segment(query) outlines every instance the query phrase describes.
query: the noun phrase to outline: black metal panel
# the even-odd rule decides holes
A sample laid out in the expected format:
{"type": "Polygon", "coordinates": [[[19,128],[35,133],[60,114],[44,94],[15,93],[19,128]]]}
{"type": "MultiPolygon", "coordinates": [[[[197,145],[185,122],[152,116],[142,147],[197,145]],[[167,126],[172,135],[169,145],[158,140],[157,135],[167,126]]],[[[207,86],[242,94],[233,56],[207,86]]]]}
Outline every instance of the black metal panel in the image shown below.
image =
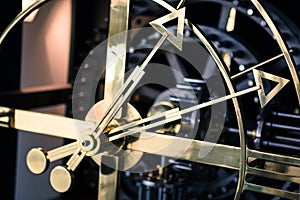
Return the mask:
{"type": "MultiPolygon", "coordinates": [[[[21,24],[16,27],[13,30],[6,39],[3,44],[0,48],[0,73],[1,77],[0,82],[0,92],[10,90],[15,90],[19,89],[20,85],[20,69],[21,47],[21,24]]],[[[13,130],[4,128],[0,128],[1,139],[2,143],[0,149],[1,153],[1,167],[0,172],[1,182],[1,199],[14,199],[14,186],[16,159],[17,130],[13,130]]],[[[21,10],[21,0],[9,0],[11,1],[6,1],[4,5],[0,6],[0,17],[1,21],[0,26],[0,32],[2,33],[6,27],[21,10]]]]}
{"type": "Polygon", "coordinates": [[[29,88],[25,90],[16,90],[4,92],[0,93],[0,105],[3,106],[12,108],[23,109],[37,108],[38,107],[53,105],[63,103],[69,102],[71,100],[72,90],[72,86],[70,85],[66,85],[62,86],[58,86],[58,87],[53,86],[49,87],[45,87],[29,88]]]}

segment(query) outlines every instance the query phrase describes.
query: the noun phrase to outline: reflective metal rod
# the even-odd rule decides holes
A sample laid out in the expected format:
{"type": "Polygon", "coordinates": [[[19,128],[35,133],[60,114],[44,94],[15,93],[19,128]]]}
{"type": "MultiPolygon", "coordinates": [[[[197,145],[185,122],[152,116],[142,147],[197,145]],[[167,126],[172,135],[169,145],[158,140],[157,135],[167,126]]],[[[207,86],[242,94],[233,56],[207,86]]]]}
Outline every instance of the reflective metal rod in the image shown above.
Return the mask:
{"type": "Polygon", "coordinates": [[[134,89],[135,87],[139,82],[143,76],[145,74],[144,69],[147,65],[156,52],[166,39],[168,35],[163,35],[149,54],[142,64],[141,67],[137,66],[130,76],[128,78],[123,86],[118,90],[117,95],[113,100],[113,104],[110,105],[108,110],[106,112],[105,116],[100,122],[96,128],[94,134],[93,134],[95,138],[98,138],[119,110],[134,89]]]}
{"type": "Polygon", "coordinates": [[[119,127],[118,130],[124,130],[125,128],[128,129],[136,127],[136,126],[141,124],[141,122],[147,122],[151,120],[155,120],[164,117],[169,118],[166,120],[167,119],[162,119],[162,120],[153,124],[148,125],[134,129],[113,136],[108,140],[111,141],[116,140],[126,136],[132,135],[148,129],[163,125],[164,124],[168,122],[176,121],[176,120],[180,119],[181,116],[190,112],[201,109],[205,107],[211,106],[218,103],[237,97],[243,95],[247,94],[251,92],[256,91],[260,89],[260,86],[255,86],[250,88],[249,88],[235,93],[230,95],[227,95],[223,97],[217,98],[207,102],[202,103],[180,111],[175,112],[174,109],[173,109],[169,111],[152,116],[148,119],[148,118],[143,119],[139,121],[124,125],[119,127]]]}
{"type": "Polygon", "coordinates": [[[56,115],[45,114],[36,112],[20,110],[14,110],[14,128],[25,131],[52,136],[64,138],[69,139],[77,139],[80,132],[91,130],[96,125],[93,123],[74,119],[56,115]]]}
{"type": "Polygon", "coordinates": [[[148,132],[141,132],[138,140],[128,145],[128,149],[158,155],[187,160],[199,163],[202,163],[217,166],[234,169],[238,170],[240,166],[240,148],[231,146],[212,143],[185,138],[171,136],[148,132]],[[206,152],[208,155],[204,156],[203,152],[209,148],[210,152],[206,152]]]}
{"type": "Polygon", "coordinates": [[[260,63],[249,68],[237,74],[232,76],[231,79],[233,79],[233,80],[241,76],[246,74],[250,71],[264,65],[277,59],[284,56],[283,52],[282,54],[280,54],[269,59],[260,63]]]}

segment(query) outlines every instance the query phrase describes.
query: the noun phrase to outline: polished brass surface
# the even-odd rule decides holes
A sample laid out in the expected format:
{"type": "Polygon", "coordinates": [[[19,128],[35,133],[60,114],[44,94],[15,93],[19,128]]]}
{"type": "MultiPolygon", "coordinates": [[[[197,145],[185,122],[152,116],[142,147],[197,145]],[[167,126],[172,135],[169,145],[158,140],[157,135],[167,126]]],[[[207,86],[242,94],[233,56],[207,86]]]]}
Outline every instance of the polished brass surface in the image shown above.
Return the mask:
{"type": "Polygon", "coordinates": [[[40,174],[44,172],[47,168],[48,164],[48,161],[46,156],[46,152],[41,148],[34,148],[30,150],[27,155],[26,160],[27,165],[30,171],[35,174],[40,174]]]}
{"type": "Polygon", "coordinates": [[[182,159],[216,166],[220,166],[232,169],[239,170],[240,160],[240,148],[201,141],[186,138],[182,138],[154,133],[148,132],[142,132],[139,140],[130,144],[129,144],[128,148],[137,151],[150,153],[152,154],[168,156],[168,157],[182,159]],[[206,149],[212,149],[209,154],[205,155],[206,149]]]}
{"type": "Polygon", "coordinates": [[[183,31],[184,25],[185,12],[185,8],[181,8],[181,9],[175,11],[169,14],[162,17],[151,22],[150,21],[150,25],[154,28],[159,32],[164,35],[165,34],[167,35],[167,39],[175,46],[179,49],[182,50],[183,31]],[[177,18],[178,18],[177,32],[175,37],[167,28],[166,29],[163,25],[163,24],[177,18]]]}
{"type": "MultiPolygon", "coordinates": [[[[223,61],[219,56],[212,45],[209,41],[198,28],[194,25],[187,19],[185,19],[184,22],[186,26],[188,26],[201,41],[214,60],[218,68],[224,79],[230,93],[231,94],[235,93],[235,91],[230,78],[227,73],[226,67],[224,62],[223,61]]],[[[240,145],[242,148],[240,155],[241,162],[240,164],[239,179],[235,199],[239,199],[242,192],[242,185],[244,184],[246,167],[245,159],[246,157],[246,148],[244,132],[245,131],[243,125],[241,113],[239,106],[239,104],[236,98],[233,98],[232,101],[234,105],[239,131],[240,141],[240,145]]],[[[153,0],[171,12],[176,12],[176,9],[174,8],[164,1],[157,0],[153,0]]]]}
{"type": "MultiPolygon", "coordinates": [[[[129,148],[138,151],[151,153],[161,155],[169,156],[174,158],[179,156],[180,159],[190,160],[196,162],[203,163],[211,165],[220,166],[227,168],[234,169],[238,170],[240,163],[239,155],[242,148],[219,144],[210,143],[204,141],[200,141],[184,138],[176,138],[172,136],[157,134],[149,132],[142,132],[139,140],[130,144],[129,148]],[[201,153],[205,151],[205,148],[213,147],[211,152],[204,156],[203,157],[201,153]],[[164,144],[172,143],[176,139],[176,148],[172,148],[175,146],[169,146],[168,145],[166,149],[164,144]],[[165,148],[160,148],[163,146],[165,148]]],[[[294,169],[300,170],[300,159],[298,158],[257,151],[247,149],[247,153],[248,157],[252,157],[256,158],[263,159],[274,162],[287,164],[290,167],[298,167],[294,169]]],[[[292,172],[287,172],[285,179],[288,179],[292,172]]],[[[298,176],[289,179],[291,180],[294,178],[297,184],[299,180],[298,176]]]]}
{"type": "Polygon", "coordinates": [[[87,152],[82,150],[81,148],[77,148],[76,150],[66,164],[67,169],[71,171],[75,171],[75,170],[85,156],[87,152]]]}
{"type": "MultiPolygon", "coordinates": [[[[127,34],[122,34],[115,40],[108,40],[104,96],[104,100],[97,103],[90,111],[84,121],[20,110],[14,110],[13,124],[6,126],[22,130],[69,139],[79,140],[70,144],[47,152],[40,148],[34,148],[28,153],[27,164],[30,170],[37,175],[44,172],[49,162],[71,155],[65,167],[59,166],[51,171],[50,180],[52,187],[59,192],[65,192],[71,187],[73,178],[72,171],[74,171],[85,156],[91,156],[100,167],[99,175],[99,190],[98,199],[115,199],[115,192],[117,184],[117,169],[109,174],[102,174],[101,169],[101,163],[104,155],[113,159],[117,168],[120,161],[116,155],[108,155],[119,153],[106,151],[100,153],[102,143],[106,142],[99,139],[108,129],[111,124],[115,125],[108,133],[108,141],[112,142],[134,134],[139,134],[138,139],[126,146],[127,155],[132,154],[137,156],[132,160],[122,160],[125,169],[134,166],[141,157],[144,152],[153,154],[166,156],[205,164],[232,169],[239,171],[239,178],[234,200],[240,199],[241,194],[245,190],[269,194],[289,199],[300,199],[300,194],[257,184],[246,181],[246,176],[250,174],[275,180],[282,180],[300,184],[300,158],[251,150],[247,146],[245,140],[245,133],[242,115],[237,97],[257,91],[261,108],[265,107],[289,82],[293,82],[299,103],[300,103],[300,86],[298,74],[291,57],[290,52],[276,26],[263,7],[257,0],[252,0],[253,4],[267,23],[275,38],[282,53],[232,76],[228,72],[229,63],[217,53],[215,48],[202,32],[186,18],[184,5],[186,1],[181,0],[175,9],[164,0],[153,0],[171,12],[160,18],[154,20],[149,24],[161,34],[161,38],[148,55],[141,66],[137,66],[124,84],[127,34]],[[120,110],[126,102],[127,98],[144,75],[146,66],[163,43],[167,40],[181,51],[184,25],[189,27],[200,40],[212,57],[220,72],[228,89],[229,94],[182,110],[171,106],[169,110],[162,113],[151,113],[146,119],[141,119],[140,115],[134,107],[128,104],[126,114],[122,116],[120,110]],[[232,102],[238,127],[240,147],[212,143],[197,140],[159,134],[147,131],[148,129],[181,119],[184,114],[220,103],[228,100],[232,102]],[[257,68],[275,60],[284,57],[290,72],[292,80],[262,71],[257,68]],[[256,85],[236,92],[236,90],[232,81],[248,73],[253,73],[256,85]],[[262,169],[250,165],[250,161],[258,159],[266,160],[270,163],[280,163],[286,166],[286,170],[282,172],[270,167],[262,169]],[[163,24],[178,17],[177,34],[173,35],[163,24]],[[278,83],[267,95],[262,79],[267,79],[278,83]],[[149,125],[141,126],[155,119],[160,121],[149,125]],[[126,121],[126,124],[119,124],[118,120],[126,121]],[[82,142],[89,142],[86,147],[82,142]]],[[[124,31],[128,31],[129,9],[130,0],[111,0],[109,38],[124,31]]],[[[39,1],[20,14],[5,31],[0,37],[0,45],[10,30],[19,20],[46,1],[39,1]]],[[[232,6],[225,30],[229,32],[235,30],[236,9],[232,6]]],[[[0,120],[6,125],[11,120],[10,116],[1,116],[0,120]]],[[[119,146],[119,151],[125,146],[119,146]]],[[[10,112],[10,108],[3,108],[10,112]]]]}
{"type": "Polygon", "coordinates": [[[278,30],[276,26],[264,8],[260,3],[258,0],[251,0],[266,22],[271,30],[283,54],[290,71],[293,81],[299,104],[300,104],[300,85],[299,78],[298,74],[294,65],[294,63],[289,52],[289,50],[285,44],[285,43],[282,36],[278,30]]]}
{"type": "Polygon", "coordinates": [[[110,19],[115,19],[109,21],[109,29],[108,38],[112,38],[112,36],[116,35],[112,41],[112,39],[108,39],[107,49],[107,53],[105,79],[105,83],[104,96],[105,100],[109,101],[113,100],[113,99],[117,92],[119,87],[123,84],[124,80],[126,56],[126,48],[127,34],[118,34],[123,32],[128,30],[129,22],[129,14],[130,0],[112,0],[110,6],[110,19]]]}
{"type": "MultiPolygon", "coordinates": [[[[152,105],[147,114],[147,117],[156,116],[160,114],[160,113],[164,113],[172,110],[176,107],[172,104],[173,103],[161,101],[163,102],[156,102],[156,103],[152,105]]],[[[173,116],[172,118],[171,116],[172,122],[168,124],[166,122],[163,128],[155,132],[164,134],[162,133],[172,132],[177,134],[181,128],[181,124],[177,121],[178,122],[172,120],[173,116]]],[[[165,117],[170,119],[170,115],[166,115],[165,117]]],[[[181,116],[179,115],[176,116],[178,117],[176,118],[181,119],[181,116]]],[[[145,120],[144,118],[143,120],[145,120]]],[[[179,109],[178,110],[179,112],[179,109]]]]}
{"type": "Polygon", "coordinates": [[[236,8],[234,7],[233,6],[230,10],[230,12],[227,23],[226,27],[226,31],[229,32],[233,31],[235,27],[236,13],[236,8]]]}
{"type": "Polygon", "coordinates": [[[0,107],[0,126],[3,127],[7,128],[12,127],[14,127],[15,122],[14,120],[13,113],[14,113],[13,109],[8,108],[4,107],[0,107]]]}
{"type": "Polygon", "coordinates": [[[259,99],[260,101],[261,107],[263,107],[286,85],[289,81],[290,80],[281,77],[270,74],[266,72],[261,71],[254,69],[253,72],[256,84],[257,86],[258,84],[261,88],[258,92],[259,99]],[[267,95],[266,93],[263,84],[262,79],[267,79],[277,83],[277,84],[267,95]]]}
{"type": "Polygon", "coordinates": [[[35,10],[42,6],[44,4],[50,1],[51,0],[38,0],[32,4],[18,14],[15,18],[6,28],[3,32],[0,37],[0,46],[4,40],[9,32],[15,27],[15,25],[24,19],[31,13],[35,10]]]}
{"type": "Polygon", "coordinates": [[[21,130],[37,133],[58,137],[70,139],[78,139],[78,132],[83,132],[92,129],[95,125],[91,122],[85,122],[78,120],[63,117],[58,115],[54,115],[35,112],[29,111],[20,110],[16,109],[18,110],[14,110],[14,118],[15,122],[14,124],[14,128],[21,130]],[[55,126],[52,125],[55,124],[55,126]]]}
{"type": "MultiPolygon", "coordinates": [[[[151,129],[151,128],[163,125],[167,123],[173,122],[178,120],[181,119],[181,116],[187,113],[188,113],[207,107],[223,102],[227,100],[247,94],[251,92],[260,90],[261,86],[254,86],[254,87],[243,90],[230,95],[214,99],[210,101],[199,104],[182,110],[178,110],[175,108],[171,110],[166,111],[162,113],[157,114],[133,123],[124,125],[128,131],[122,133],[116,137],[111,137],[110,140],[111,141],[118,139],[125,136],[129,136],[133,134],[139,133],[145,130],[151,129]],[[162,117],[166,118],[162,120],[142,127],[138,127],[134,129],[130,130],[130,128],[133,128],[140,124],[156,119],[158,119],[162,118],[162,117]]],[[[118,130],[124,130],[123,126],[119,127],[118,126],[118,130]]]]}
{"type": "Polygon", "coordinates": [[[99,185],[98,192],[99,190],[98,196],[98,200],[103,200],[112,199],[110,200],[116,199],[117,193],[116,195],[117,185],[117,181],[118,171],[116,170],[118,167],[118,157],[112,156],[103,155],[99,155],[100,159],[100,163],[103,158],[104,157],[111,159],[111,162],[114,162],[116,166],[115,165],[115,169],[114,169],[108,173],[104,173],[102,168],[104,167],[100,166],[99,171],[99,185]]]}
{"type": "MultiPolygon", "coordinates": [[[[102,143],[108,142],[104,141],[96,140],[91,140],[90,146],[94,146],[94,148],[90,149],[87,154],[88,156],[92,156],[92,158],[100,167],[101,163],[101,158],[102,154],[105,155],[118,154],[118,151],[120,151],[124,144],[125,140],[124,140],[117,144],[112,146],[108,145],[101,147],[102,143]],[[92,142],[97,143],[92,145],[92,142]]],[[[93,122],[97,123],[102,117],[104,113],[106,106],[107,106],[106,101],[100,101],[91,108],[87,115],[85,119],[86,121],[93,122]]],[[[142,154],[138,152],[133,152],[127,149],[125,155],[121,157],[123,161],[122,166],[123,164],[123,170],[128,169],[135,165],[141,158],[142,154]],[[133,155],[129,157],[125,156],[129,154],[133,155]]],[[[127,111],[126,115],[122,119],[122,123],[136,121],[142,118],[138,112],[132,105],[128,104],[127,107],[127,111]]],[[[128,124],[126,123],[121,127],[118,119],[114,119],[107,128],[112,127],[108,134],[112,134],[117,133],[124,130],[128,128],[128,124]]],[[[108,140],[110,141],[114,140],[121,139],[129,135],[123,135],[119,133],[115,139],[114,136],[109,136],[108,140]],[[119,137],[120,134],[123,137],[119,137]]],[[[80,136],[82,141],[84,141],[85,136],[84,134],[80,136]]],[[[114,158],[118,160],[118,157],[114,158]]],[[[134,136],[137,137],[137,135],[134,136]]]]}
{"type": "MultiPolygon", "coordinates": [[[[294,157],[268,153],[247,149],[247,154],[248,158],[252,157],[268,161],[279,164],[285,164],[288,169],[284,172],[279,172],[273,169],[261,169],[253,167],[247,166],[246,174],[253,174],[262,177],[266,177],[275,180],[280,180],[292,182],[300,184],[299,168],[300,170],[300,159],[294,157]]],[[[252,183],[245,181],[243,190],[248,190],[268,194],[285,198],[290,199],[300,199],[300,194],[295,192],[291,192],[284,190],[265,186],[252,183]]]]}
{"type": "Polygon", "coordinates": [[[259,63],[259,64],[253,66],[239,73],[232,76],[231,75],[231,79],[235,79],[244,75],[252,71],[257,68],[262,66],[268,63],[276,60],[284,56],[283,52],[282,54],[280,54],[276,56],[274,56],[274,57],[267,60],[259,63]]]}
{"type": "Polygon", "coordinates": [[[45,152],[48,160],[51,162],[55,161],[68,156],[73,154],[77,148],[78,147],[78,143],[76,142],[75,142],[62,146],[56,148],[47,152],[45,152]]]}
{"type": "Polygon", "coordinates": [[[73,176],[69,170],[64,167],[60,166],[56,166],[51,172],[50,177],[50,182],[52,187],[57,191],[62,193],[68,191],[69,188],[71,187],[73,179],[73,176]]]}
{"type": "MultiPolygon", "coordinates": [[[[241,148],[199,141],[183,138],[178,139],[171,136],[162,135],[158,135],[154,133],[147,133],[143,132],[139,140],[129,145],[129,148],[137,151],[146,152],[159,155],[162,155],[174,158],[178,158],[195,162],[232,169],[239,170],[241,161],[239,156],[240,154],[241,148]],[[206,149],[211,147],[212,150],[206,156],[202,157],[200,152],[205,152],[206,149]],[[166,147],[166,144],[172,144],[176,139],[176,145],[170,145],[165,148],[160,147],[166,147]]],[[[247,154],[248,158],[252,157],[267,160],[271,162],[285,164],[288,168],[285,173],[275,171],[268,169],[261,169],[248,166],[248,161],[247,164],[246,174],[252,174],[272,179],[288,181],[296,183],[300,183],[300,177],[299,173],[300,167],[300,159],[293,157],[251,150],[247,148],[247,154]]],[[[274,196],[278,196],[290,199],[298,199],[300,196],[298,193],[290,192],[246,182],[245,183],[242,190],[249,190],[269,194],[273,194],[274,196]]]]}

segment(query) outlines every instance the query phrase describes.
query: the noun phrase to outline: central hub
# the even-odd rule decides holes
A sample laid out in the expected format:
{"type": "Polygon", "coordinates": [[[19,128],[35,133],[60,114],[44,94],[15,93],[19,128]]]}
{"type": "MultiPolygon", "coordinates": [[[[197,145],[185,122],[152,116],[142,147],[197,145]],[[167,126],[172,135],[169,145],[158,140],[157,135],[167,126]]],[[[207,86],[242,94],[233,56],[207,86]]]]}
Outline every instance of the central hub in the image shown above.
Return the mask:
{"type": "MultiPolygon", "coordinates": [[[[132,156],[130,156],[130,161],[126,161],[126,156],[130,153],[132,153],[127,151],[129,150],[124,150],[125,145],[128,143],[128,137],[123,137],[119,139],[113,141],[109,141],[110,134],[109,136],[110,131],[118,127],[130,122],[142,119],[140,115],[136,109],[131,105],[127,103],[126,107],[121,108],[120,110],[105,129],[100,135],[100,137],[96,138],[88,133],[80,133],[80,140],[82,148],[88,152],[87,155],[91,156],[96,163],[100,165],[100,154],[111,155],[123,158],[125,162],[131,162],[129,163],[125,163],[126,166],[130,166],[134,164],[140,160],[141,154],[139,153],[136,159],[132,160],[132,156]]],[[[105,117],[105,113],[111,102],[107,102],[103,100],[97,103],[90,109],[85,118],[86,121],[94,122],[95,124],[99,124],[101,120],[105,117]]],[[[115,133],[115,135],[119,133],[115,133]]]]}

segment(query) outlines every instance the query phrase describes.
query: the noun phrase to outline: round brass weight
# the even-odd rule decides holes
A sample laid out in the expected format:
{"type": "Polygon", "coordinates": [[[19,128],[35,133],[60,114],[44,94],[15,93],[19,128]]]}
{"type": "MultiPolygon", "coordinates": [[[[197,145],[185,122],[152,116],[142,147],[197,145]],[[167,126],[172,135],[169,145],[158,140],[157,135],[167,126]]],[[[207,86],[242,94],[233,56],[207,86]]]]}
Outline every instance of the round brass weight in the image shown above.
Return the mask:
{"type": "Polygon", "coordinates": [[[32,148],[28,153],[26,159],[27,166],[32,173],[36,174],[40,174],[44,172],[47,168],[49,164],[49,162],[46,156],[46,155],[45,151],[41,148],[32,148]]]}
{"type": "Polygon", "coordinates": [[[73,177],[74,179],[72,172],[66,168],[61,166],[57,166],[51,171],[50,178],[50,182],[52,187],[58,192],[63,193],[69,190],[69,189],[72,185],[73,177]]]}

